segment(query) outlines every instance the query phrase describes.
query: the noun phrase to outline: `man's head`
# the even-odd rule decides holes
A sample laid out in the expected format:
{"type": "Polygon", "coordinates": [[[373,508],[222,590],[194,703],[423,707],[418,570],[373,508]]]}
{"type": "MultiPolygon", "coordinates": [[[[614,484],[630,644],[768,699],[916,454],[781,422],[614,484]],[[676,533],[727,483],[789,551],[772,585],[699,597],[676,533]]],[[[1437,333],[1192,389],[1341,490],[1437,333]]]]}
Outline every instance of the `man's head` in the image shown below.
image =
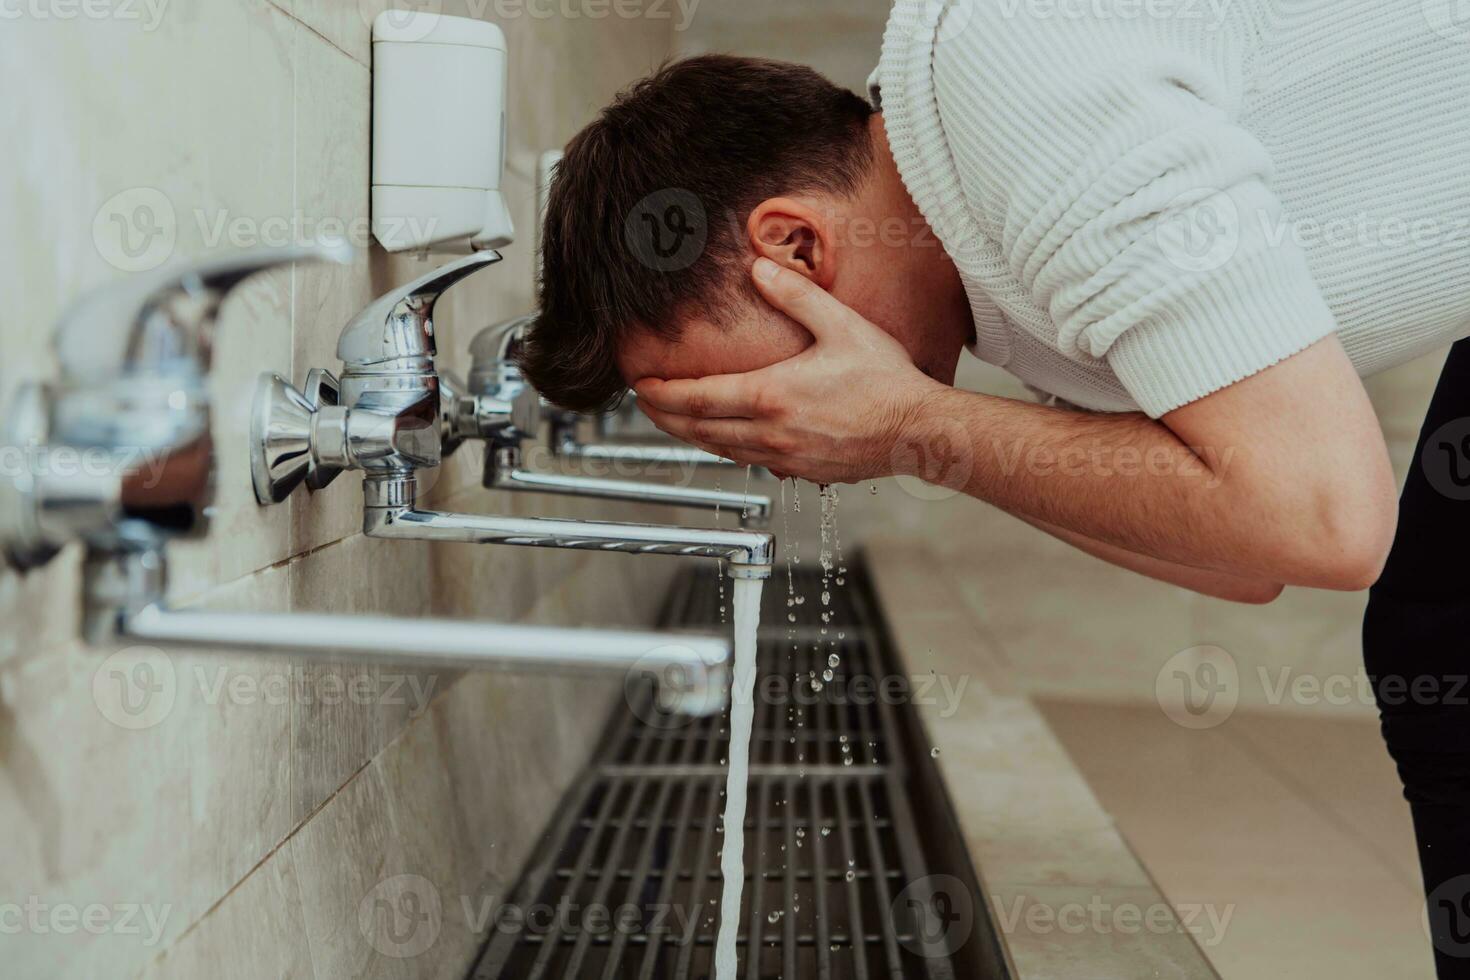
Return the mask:
{"type": "Polygon", "coordinates": [[[747,58],[705,56],[671,64],[627,91],[570,143],[553,182],[545,225],[541,314],[529,334],[522,362],[529,379],[547,397],[565,408],[594,412],[615,403],[629,385],[645,377],[689,378],[754,370],[793,356],[812,343],[808,332],[763,302],[750,281],[749,265],[762,255],[803,274],[901,341],[921,368],[948,383],[971,326],[958,275],[903,188],[879,118],[866,102],[802,66],[747,58]]]}

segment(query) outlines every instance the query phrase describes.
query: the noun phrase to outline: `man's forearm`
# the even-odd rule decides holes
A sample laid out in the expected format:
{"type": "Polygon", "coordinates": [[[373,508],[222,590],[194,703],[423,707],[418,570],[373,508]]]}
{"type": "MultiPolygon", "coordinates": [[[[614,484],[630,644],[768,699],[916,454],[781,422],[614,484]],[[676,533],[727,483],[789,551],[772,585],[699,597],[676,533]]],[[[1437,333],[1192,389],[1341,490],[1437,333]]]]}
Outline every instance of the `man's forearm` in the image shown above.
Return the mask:
{"type": "Polygon", "coordinates": [[[1257,487],[1242,487],[1231,470],[1249,468],[1249,446],[1187,447],[1167,426],[1139,414],[1113,415],[1075,412],[948,388],[930,399],[898,456],[912,475],[944,484],[991,503],[1019,517],[1121,552],[1108,560],[1128,554],[1173,565],[1218,572],[1255,582],[1269,579],[1290,584],[1319,585],[1311,569],[1294,567],[1294,550],[1282,545],[1314,530],[1295,525],[1293,512],[1273,508],[1257,487]]]}
{"type": "Polygon", "coordinates": [[[637,384],[642,407],[663,431],[719,455],[826,484],[905,474],[956,488],[1011,512],[1140,556],[1258,581],[1353,591],[1367,588],[1380,574],[1393,539],[1397,513],[1395,481],[1380,426],[1353,365],[1336,336],[1167,412],[1159,422],[1140,415],[1081,414],[956,390],[919,371],[906,347],[804,276],[763,258],[752,268],[753,280],[767,301],[808,329],[814,342],[799,354],[756,372],[691,379],[644,379],[637,384]]]}
{"type": "Polygon", "coordinates": [[[1092,556],[1124,569],[1201,594],[1233,602],[1252,604],[1264,604],[1274,601],[1283,590],[1283,585],[1264,579],[1250,579],[1222,572],[1174,563],[1146,556],[1095,540],[1034,518],[1020,517],[1028,524],[1092,556]]]}

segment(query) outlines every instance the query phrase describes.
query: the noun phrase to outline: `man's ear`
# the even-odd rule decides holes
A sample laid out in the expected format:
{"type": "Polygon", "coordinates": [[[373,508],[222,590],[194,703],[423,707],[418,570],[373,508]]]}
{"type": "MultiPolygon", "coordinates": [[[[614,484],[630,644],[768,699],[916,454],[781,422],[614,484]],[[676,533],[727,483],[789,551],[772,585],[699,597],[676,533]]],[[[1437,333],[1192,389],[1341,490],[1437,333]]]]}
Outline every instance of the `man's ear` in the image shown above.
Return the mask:
{"type": "Polygon", "coordinates": [[[798,201],[788,198],[773,198],[763,202],[755,208],[748,221],[749,242],[756,255],[770,259],[780,265],[806,276],[824,289],[830,289],[836,278],[836,263],[835,240],[828,221],[818,211],[798,201]]]}

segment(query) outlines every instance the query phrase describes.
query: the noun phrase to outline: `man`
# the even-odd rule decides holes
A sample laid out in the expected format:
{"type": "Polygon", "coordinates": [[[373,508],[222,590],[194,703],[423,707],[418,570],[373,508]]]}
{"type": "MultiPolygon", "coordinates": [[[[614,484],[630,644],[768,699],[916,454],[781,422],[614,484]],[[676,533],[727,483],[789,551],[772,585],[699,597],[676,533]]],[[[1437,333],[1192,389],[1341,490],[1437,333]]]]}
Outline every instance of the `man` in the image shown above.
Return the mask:
{"type": "MultiPolygon", "coordinates": [[[[1386,447],[1360,378],[1470,335],[1470,46],[1431,0],[1341,0],[1314,13],[1272,0],[1244,0],[1202,20],[1198,3],[1094,4],[1067,11],[986,0],[897,0],[868,104],[799,66],[711,56],[671,65],[626,93],[567,147],[547,213],[542,315],[532,331],[523,367],[542,393],[570,409],[599,410],[631,388],[661,429],[720,455],[823,483],[905,474],[941,480],[1121,567],[1228,600],[1268,603],[1287,585],[1374,592],[1367,631],[1370,674],[1452,682],[1470,603],[1437,569],[1470,538],[1470,513],[1422,467],[1410,478],[1396,547],[1394,485],[1386,447]],[[1018,376],[1047,403],[1019,402],[952,388],[965,347],[1018,376]]],[[[1470,754],[1463,710],[1383,697],[1386,733],[1412,800],[1429,890],[1470,874],[1470,754]]],[[[1442,426],[1470,413],[1470,347],[1455,347],[1420,448],[1425,461],[1438,458],[1442,426]]],[[[1435,922],[1441,975],[1470,962],[1455,923],[1435,922]]]]}

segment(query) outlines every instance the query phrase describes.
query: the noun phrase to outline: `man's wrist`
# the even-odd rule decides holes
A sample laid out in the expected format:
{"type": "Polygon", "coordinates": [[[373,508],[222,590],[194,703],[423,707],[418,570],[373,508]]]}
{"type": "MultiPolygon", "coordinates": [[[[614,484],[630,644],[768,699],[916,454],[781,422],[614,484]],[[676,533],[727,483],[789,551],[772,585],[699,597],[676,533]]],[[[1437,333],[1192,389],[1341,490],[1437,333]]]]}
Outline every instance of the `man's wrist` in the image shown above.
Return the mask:
{"type": "Polygon", "coordinates": [[[907,408],[899,422],[890,457],[892,476],[917,478],[929,482],[940,482],[944,475],[954,469],[955,458],[969,443],[968,436],[956,441],[957,430],[963,430],[956,418],[952,399],[959,394],[955,389],[926,377],[924,381],[907,400],[907,408]]]}

